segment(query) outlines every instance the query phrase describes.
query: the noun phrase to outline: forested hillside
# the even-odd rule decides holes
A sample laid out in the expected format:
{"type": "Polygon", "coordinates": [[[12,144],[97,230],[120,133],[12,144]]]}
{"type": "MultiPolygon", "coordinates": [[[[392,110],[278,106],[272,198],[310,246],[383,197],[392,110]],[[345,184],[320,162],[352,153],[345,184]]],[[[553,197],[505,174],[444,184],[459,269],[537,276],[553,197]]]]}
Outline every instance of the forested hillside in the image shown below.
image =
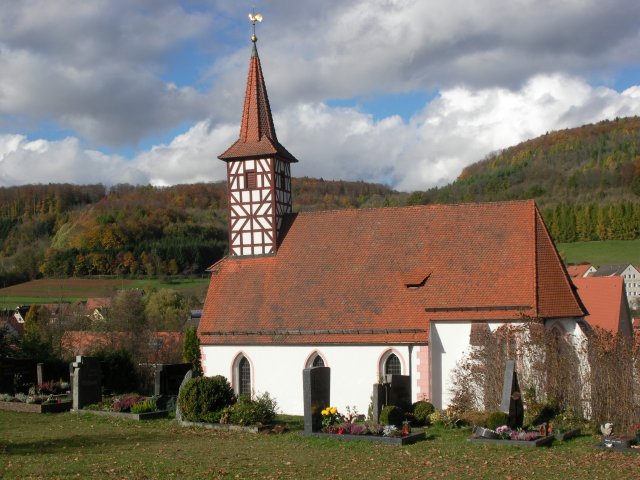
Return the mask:
{"type": "MultiPolygon", "coordinates": [[[[5,285],[42,276],[79,276],[92,274],[161,275],[200,273],[224,254],[227,244],[226,183],[220,182],[166,187],[120,185],[110,188],[99,185],[33,185],[20,187],[0,188],[0,281],[5,285]]],[[[377,184],[304,178],[293,179],[294,211],[318,210],[412,204],[477,202],[535,198],[556,241],[623,240],[640,238],[640,118],[632,117],[550,133],[496,153],[464,169],[457,180],[450,185],[408,195],[377,184]]]]}
{"type": "MultiPolygon", "coordinates": [[[[33,185],[21,187],[0,188],[0,281],[5,285],[41,276],[58,277],[104,274],[133,275],[167,275],[200,273],[224,254],[227,244],[226,183],[219,182],[210,184],[194,184],[160,188],[145,186],[118,185],[108,189],[101,185],[82,186],[66,185],[33,185]]],[[[384,186],[359,182],[329,181],[302,178],[293,180],[294,210],[317,210],[398,204],[404,196],[384,186]]]]}
{"type": "Polygon", "coordinates": [[[490,155],[483,160],[465,168],[456,181],[444,187],[413,193],[407,201],[412,204],[478,202],[534,198],[543,211],[544,218],[556,240],[562,242],[640,238],[640,117],[630,117],[550,133],[490,155]]]}

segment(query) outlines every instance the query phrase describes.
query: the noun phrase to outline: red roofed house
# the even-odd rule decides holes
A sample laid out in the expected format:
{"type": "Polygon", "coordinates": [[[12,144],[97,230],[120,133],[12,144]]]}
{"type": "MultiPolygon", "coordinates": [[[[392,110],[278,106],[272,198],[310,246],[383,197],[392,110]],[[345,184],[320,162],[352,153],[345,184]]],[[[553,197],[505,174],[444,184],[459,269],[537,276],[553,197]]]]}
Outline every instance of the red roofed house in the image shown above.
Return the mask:
{"type": "Polygon", "coordinates": [[[596,272],[596,268],[590,264],[580,264],[576,265],[571,265],[567,266],[567,271],[570,277],[573,278],[586,277],[596,272]]]}
{"type": "Polygon", "coordinates": [[[588,311],[588,315],[584,318],[592,328],[598,327],[616,334],[632,335],[632,321],[625,291],[624,280],[620,275],[610,277],[597,277],[573,278],[572,281],[577,288],[577,292],[581,300],[588,311]]]}
{"type": "Polygon", "coordinates": [[[543,318],[549,324],[560,322],[565,332],[583,335],[578,325],[585,313],[564,268],[534,201],[457,205],[437,205],[292,214],[290,165],[298,161],[277,140],[254,38],[239,139],[219,157],[227,163],[229,206],[229,255],[209,268],[212,275],[199,329],[205,375],[226,375],[237,393],[270,392],[285,413],[302,414],[302,369],[323,364],[331,368],[331,400],[338,408],[355,405],[361,413],[367,411],[373,384],[384,374],[397,373],[411,376],[412,399],[429,398],[438,407],[448,405],[450,373],[469,346],[472,324],[482,322],[494,329],[507,322],[520,322],[523,316],[543,318]]]}

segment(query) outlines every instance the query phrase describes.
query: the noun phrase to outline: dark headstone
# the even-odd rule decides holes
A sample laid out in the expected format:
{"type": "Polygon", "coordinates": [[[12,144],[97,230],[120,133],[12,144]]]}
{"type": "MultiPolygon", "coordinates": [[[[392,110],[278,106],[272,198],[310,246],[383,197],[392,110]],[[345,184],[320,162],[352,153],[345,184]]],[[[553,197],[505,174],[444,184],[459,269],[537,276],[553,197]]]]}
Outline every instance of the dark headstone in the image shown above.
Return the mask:
{"type": "Polygon", "coordinates": [[[385,384],[380,384],[378,383],[373,385],[372,402],[372,419],[375,424],[379,424],[379,419],[382,408],[386,405],[387,397],[387,388],[385,388],[385,384]]]}
{"type": "Polygon", "coordinates": [[[372,403],[373,409],[372,414],[374,423],[379,423],[379,416],[384,406],[393,405],[398,407],[405,411],[409,411],[411,406],[411,385],[410,376],[404,375],[385,375],[385,383],[373,385],[373,390],[372,403]]]}
{"type": "Polygon", "coordinates": [[[303,393],[304,415],[304,433],[313,433],[321,430],[322,426],[322,418],[321,411],[330,405],[330,367],[312,367],[303,370],[303,393]]]}
{"type": "Polygon", "coordinates": [[[37,382],[36,361],[28,359],[0,358],[0,393],[8,393],[13,395],[17,393],[28,393],[29,387],[37,382]]]}
{"type": "MultiPolygon", "coordinates": [[[[193,372],[192,370],[188,370],[185,374],[178,390],[178,399],[179,400],[180,392],[184,386],[193,376],[193,372]]],[[[179,401],[176,402],[176,403],[176,417],[177,421],[181,424],[183,422],[183,418],[179,405],[179,401]]]]}
{"type": "Polygon", "coordinates": [[[183,363],[179,364],[161,364],[156,366],[155,377],[154,396],[174,396],[178,395],[180,387],[186,373],[191,369],[192,365],[189,363],[183,363]]]}
{"type": "Polygon", "coordinates": [[[411,407],[411,378],[407,375],[391,375],[390,386],[388,396],[388,405],[394,405],[400,408],[404,411],[409,411],[411,407]]]}
{"type": "Polygon", "coordinates": [[[506,364],[503,385],[503,389],[502,400],[500,410],[508,414],[507,425],[512,429],[517,429],[522,428],[524,415],[523,401],[518,382],[517,373],[515,369],[515,362],[509,359],[506,364]]]}
{"type": "Polygon", "coordinates": [[[86,405],[100,402],[102,398],[102,377],[100,359],[95,357],[77,356],[76,361],[71,364],[73,370],[72,377],[72,387],[73,409],[77,410],[81,409],[86,405]]]}

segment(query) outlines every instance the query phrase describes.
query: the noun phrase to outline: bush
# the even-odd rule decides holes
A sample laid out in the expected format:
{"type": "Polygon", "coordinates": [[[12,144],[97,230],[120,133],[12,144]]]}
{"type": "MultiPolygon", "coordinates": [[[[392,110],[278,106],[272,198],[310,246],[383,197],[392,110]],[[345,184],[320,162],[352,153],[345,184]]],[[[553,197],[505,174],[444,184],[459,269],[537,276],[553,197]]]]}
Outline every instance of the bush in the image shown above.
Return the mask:
{"type": "Polygon", "coordinates": [[[414,403],[412,408],[414,417],[416,422],[421,425],[427,425],[429,422],[429,417],[435,410],[434,406],[430,402],[424,401],[419,401],[414,403]]]}
{"type": "Polygon", "coordinates": [[[257,396],[254,401],[248,397],[243,396],[238,399],[238,402],[229,409],[229,419],[232,424],[241,425],[248,425],[267,424],[272,422],[275,417],[277,409],[277,403],[275,399],[271,398],[268,392],[257,396]]]}
{"type": "Polygon", "coordinates": [[[380,416],[380,423],[386,425],[391,425],[400,426],[404,419],[404,413],[402,409],[396,406],[392,405],[386,405],[382,410],[380,416]]]}
{"type": "Polygon", "coordinates": [[[506,425],[509,416],[505,413],[500,411],[496,411],[490,413],[487,419],[486,427],[493,430],[503,425],[506,425]]]}
{"type": "Polygon", "coordinates": [[[180,409],[185,419],[191,421],[199,421],[204,420],[203,415],[218,412],[231,405],[235,402],[235,395],[229,383],[225,377],[221,376],[216,376],[212,377],[198,377],[190,379],[181,390],[178,401],[180,409]]]}
{"type": "Polygon", "coordinates": [[[467,411],[460,414],[460,419],[462,424],[470,426],[478,426],[487,427],[490,413],[471,410],[472,411],[467,411]]]}
{"type": "Polygon", "coordinates": [[[149,398],[141,402],[134,404],[131,408],[131,413],[137,414],[144,413],[153,412],[157,410],[156,400],[152,398],[149,398]]]}

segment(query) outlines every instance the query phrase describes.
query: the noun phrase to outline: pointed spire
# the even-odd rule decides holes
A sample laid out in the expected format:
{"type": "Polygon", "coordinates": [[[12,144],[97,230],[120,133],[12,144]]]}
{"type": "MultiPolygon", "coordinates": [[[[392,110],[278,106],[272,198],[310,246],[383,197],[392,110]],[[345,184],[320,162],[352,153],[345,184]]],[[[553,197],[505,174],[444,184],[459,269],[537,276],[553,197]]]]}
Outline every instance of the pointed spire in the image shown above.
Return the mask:
{"type": "Polygon", "coordinates": [[[252,37],[253,47],[249,65],[249,69],[239,138],[231,147],[217,158],[225,161],[244,158],[250,158],[270,156],[277,156],[288,162],[297,162],[296,158],[292,155],[278,142],[270,108],[266,87],[257,50],[257,39],[255,33],[252,37]]]}

